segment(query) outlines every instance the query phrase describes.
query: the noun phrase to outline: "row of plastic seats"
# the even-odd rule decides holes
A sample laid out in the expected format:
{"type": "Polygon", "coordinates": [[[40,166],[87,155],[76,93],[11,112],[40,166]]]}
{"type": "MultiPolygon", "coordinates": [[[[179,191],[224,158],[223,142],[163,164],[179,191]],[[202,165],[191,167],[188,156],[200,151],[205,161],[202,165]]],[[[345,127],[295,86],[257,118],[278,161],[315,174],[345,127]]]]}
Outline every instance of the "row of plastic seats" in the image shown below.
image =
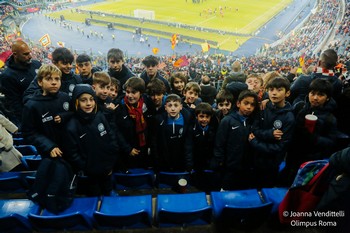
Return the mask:
{"type": "Polygon", "coordinates": [[[30,232],[34,230],[38,231],[85,230],[90,230],[94,229],[103,230],[108,229],[145,228],[156,226],[161,228],[166,227],[200,225],[210,224],[213,221],[231,225],[250,226],[257,226],[263,223],[278,206],[288,189],[274,188],[270,189],[264,189],[259,193],[256,189],[219,192],[211,192],[210,197],[211,206],[209,205],[205,192],[180,194],[159,194],[156,198],[156,204],[154,215],[152,213],[152,195],[131,196],[102,197],[100,201],[97,197],[75,198],[72,205],[66,210],[58,214],[51,213],[26,199],[22,199],[0,200],[0,223],[1,229],[5,232],[30,232]]]}
{"type": "MultiPolygon", "coordinates": [[[[159,172],[156,176],[153,170],[137,169],[130,169],[129,173],[113,173],[114,188],[116,191],[125,190],[134,190],[160,188],[178,188],[178,182],[180,179],[184,179],[188,182],[188,186],[195,185],[200,190],[207,191],[205,192],[220,190],[220,187],[217,181],[217,174],[212,171],[205,171],[199,174],[191,174],[188,172],[159,172]]],[[[35,180],[35,171],[23,171],[19,172],[4,172],[0,173],[0,193],[12,193],[25,192],[35,180]]],[[[86,177],[79,177],[78,184],[78,190],[84,190],[86,180],[86,177]]],[[[84,191],[80,192],[80,193],[84,193],[84,191]]]]}

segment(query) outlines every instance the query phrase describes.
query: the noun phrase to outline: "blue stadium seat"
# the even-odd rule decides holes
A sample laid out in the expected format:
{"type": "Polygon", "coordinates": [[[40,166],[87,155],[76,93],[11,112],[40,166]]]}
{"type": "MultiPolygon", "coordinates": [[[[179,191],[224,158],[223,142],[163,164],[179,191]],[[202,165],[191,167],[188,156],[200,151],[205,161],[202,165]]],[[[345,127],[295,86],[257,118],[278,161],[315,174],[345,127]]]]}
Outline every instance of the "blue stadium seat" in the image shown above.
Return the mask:
{"type": "Polygon", "coordinates": [[[152,221],[152,195],[143,195],[141,196],[129,196],[107,197],[103,197],[101,204],[100,209],[94,213],[94,217],[96,220],[98,229],[129,228],[144,228],[151,227],[152,221]]]}
{"type": "Polygon", "coordinates": [[[20,193],[25,192],[28,190],[29,186],[26,180],[27,175],[28,176],[32,176],[36,173],[35,172],[29,171],[24,171],[20,172],[1,172],[0,175],[0,193],[20,193]]]}
{"type": "Polygon", "coordinates": [[[31,145],[17,145],[19,146],[15,146],[15,147],[23,156],[26,155],[38,155],[38,152],[35,146],[31,145]]]}
{"type": "Polygon", "coordinates": [[[201,225],[210,224],[211,218],[212,208],[208,205],[205,192],[200,192],[198,193],[176,194],[159,194],[157,197],[156,218],[156,222],[159,227],[188,226],[189,225],[201,225]]]}
{"type": "Polygon", "coordinates": [[[27,199],[11,199],[7,200],[0,200],[0,232],[17,233],[32,232],[32,226],[27,216],[30,213],[39,213],[40,209],[38,205],[35,204],[31,201],[27,199]]]}
{"type": "Polygon", "coordinates": [[[160,171],[156,176],[156,181],[158,189],[159,188],[177,188],[178,184],[178,181],[181,179],[186,179],[189,185],[190,183],[190,173],[188,172],[164,172],[160,171]]]}
{"type": "Polygon", "coordinates": [[[130,168],[129,173],[113,173],[114,181],[116,190],[125,190],[146,189],[151,189],[154,187],[154,183],[155,177],[154,172],[151,170],[139,169],[131,169],[130,168]]]}
{"type": "Polygon", "coordinates": [[[45,209],[39,214],[34,214],[30,213],[28,216],[34,228],[39,231],[66,231],[64,230],[76,231],[74,230],[81,231],[92,230],[94,226],[93,214],[97,207],[98,201],[98,197],[85,197],[83,198],[75,198],[72,204],[69,208],[58,214],[54,214],[50,212],[45,209]]]}
{"type": "Polygon", "coordinates": [[[286,194],[288,190],[288,188],[279,188],[275,187],[273,188],[263,188],[261,191],[262,194],[264,199],[268,202],[272,202],[273,204],[273,206],[271,212],[272,214],[276,214],[278,210],[278,207],[281,202],[286,194]]]}
{"type": "Polygon", "coordinates": [[[229,226],[235,226],[245,228],[253,228],[263,223],[269,216],[273,203],[271,202],[263,202],[257,190],[253,189],[248,190],[227,191],[221,192],[212,192],[211,197],[213,209],[214,220],[222,225],[229,226]]]}

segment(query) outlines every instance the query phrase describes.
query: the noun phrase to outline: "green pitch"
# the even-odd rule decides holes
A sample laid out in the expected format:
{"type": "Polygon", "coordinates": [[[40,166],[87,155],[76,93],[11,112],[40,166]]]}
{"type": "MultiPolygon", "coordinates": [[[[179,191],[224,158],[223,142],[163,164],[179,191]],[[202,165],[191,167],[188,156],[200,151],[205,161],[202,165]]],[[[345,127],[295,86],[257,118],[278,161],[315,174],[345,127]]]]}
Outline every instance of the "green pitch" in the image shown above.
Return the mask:
{"type": "MultiPolygon", "coordinates": [[[[287,6],[293,0],[204,0],[199,3],[192,3],[192,0],[153,0],[149,1],[141,0],[108,0],[104,2],[86,6],[80,8],[84,10],[98,11],[108,13],[117,14],[121,14],[129,16],[134,16],[134,10],[138,9],[147,10],[155,11],[155,20],[187,24],[207,28],[211,28],[251,35],[254,32],[287,6]]],[[[154,29],[166,32],[175,33],[218,42],[218,48],[230,51],[236,50],[238,46],[248,40],[250,36],[239,36],[223,35],[215,33],[203,32],[181,28],[177,28],[148,22],[142,23],[137,19],[133,20],[121,18],[94,16],[94,19],[99,19],[112,22],[117,22],[140,27],[154,29]]],[[[75,14],[68,10],[57,12],[50,14],[51,17],[59,17],[62,13],[67,20],[79,21],[84,22],[85,18],[89,18],[89,15],[79,14],[75,14]]],[[[150,34],[153,35],[162,37],[162,34],[150,34]]]]}
{"type": "Polygon", "coordinates": [[[128,15],[133,16],[134,10],[139,9],[155,11],[155,19],[164,21],[181,23],[229,31],[249,34],[253,32],[279,12],[291,2],[291,0],[204,0],[196,4],[192,3],[192,0],[154,0],[150,1],[140,0],[108,0],[108,1],[83,8],[83,9],[128,15]],[[214,15],[215,8],[216,10],[214,15]]]}

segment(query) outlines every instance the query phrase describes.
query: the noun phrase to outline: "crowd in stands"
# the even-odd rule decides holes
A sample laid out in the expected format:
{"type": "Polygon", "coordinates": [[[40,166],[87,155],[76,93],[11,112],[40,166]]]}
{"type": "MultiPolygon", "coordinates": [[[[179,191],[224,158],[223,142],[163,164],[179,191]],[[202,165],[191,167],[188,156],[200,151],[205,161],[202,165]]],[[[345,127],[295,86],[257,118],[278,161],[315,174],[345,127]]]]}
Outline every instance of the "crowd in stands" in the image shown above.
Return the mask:
{"type": "Polygon", "coordinates": [[[8,16],[9,15],[13,14],[14,10],[14,8],[12,6],[8,5],[0,5],[0,20],[2,20],[8,16]]]}
{"type": "MultiPolygon", "coordinates": [[[[112,48],[103,56],[75,52],[63,47],[42,47],[19,39],[10,44],[1,30],[1,51],[11,50],[12,54],[0,74],[0,89],[5,99],[1,104],[1,116],[5,115],[16,125],[12,131],[20,130],[27,143],[35,146],[43,158],[62,157],[69,162],[75,173],[87,175],[86,196],[110,195],[112,188],[111,174],[116,171],[127,173],[133,168],[153,169],[157,172],[162,171],[176,172],[181,171],[196,172],[200,178],[201,171],[211,170],[220,175],[218,182],[222,190],[229,190],[283,186],[290,186],[300,165],[305,161],[329,158],[334,152],[347,146],[338,144],[338,135],[350,134],[349,116],[350,89],[347,83],[346,69],[350,68],[347,58],[348,22],[350,7],[348,6],[342,23],[338,28],[336,37],[345,39],[329,46],[345,52],[341,54],[330,48],[317,55],[312,53],[322,38],[334,25],[339,12],[339,2],[335,0],[326,0],[304,25],[281,44],[267,49],[262,56],[243,57],[239,59],[230,55],[186,55],[187,65],[181,66],[176,64],[180,57],[168,56],[125,57],[120,49],[112,48]],[[316,128],[305,124],[305,115],[317,116],[316,128]],[[285,169],[280,173],[279,166],[282,161],[286,162],[285,169]],[[301,63],[300,54],[306,54],[301,63]]],[[[0,147],[0,160],[3,165],[9,164],[1,154],[14,149],[11,144],[0,147]]],[[[7,167],[0,167],[0,171],[16,170],[21,164],[12,164],[7,167]]]]}
{"type": "Polygon", "coordinates": [[[275,46],[267,48],[263,54],[269,57],[290,58],[297,57],[303,54],[310,56],[312,56],[315,51],[324,38],[333,28],[337,24],[338,17],[340,10],[340,0],[326,0],[324,1],[319,1],[316,12],[310,16],[307,20],[301,27],[297,29],[292,31],[283,42],[275,46]]]}

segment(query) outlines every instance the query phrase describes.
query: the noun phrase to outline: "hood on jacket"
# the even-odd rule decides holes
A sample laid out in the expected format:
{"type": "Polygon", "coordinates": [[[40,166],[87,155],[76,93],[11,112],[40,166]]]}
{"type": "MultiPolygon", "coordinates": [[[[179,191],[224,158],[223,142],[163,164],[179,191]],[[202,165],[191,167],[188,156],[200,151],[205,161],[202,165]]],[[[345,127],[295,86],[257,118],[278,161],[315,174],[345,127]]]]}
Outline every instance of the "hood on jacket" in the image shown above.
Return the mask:
{"type": "MultiPolygon", "coordinates": [[[[86,84],[77,84],[74,89],[72,95],[72,102],[71,106],[74,106],[74,111],[77,111],[78,102],[77,101],[79,97],[80,96],[85,93],[92,95],[94,98],[96,103],[96,96],[94,91],[90,85],[86,84]]],[[[97,102],[95,107],[96,108],[97,106],[97,102]]]]}

